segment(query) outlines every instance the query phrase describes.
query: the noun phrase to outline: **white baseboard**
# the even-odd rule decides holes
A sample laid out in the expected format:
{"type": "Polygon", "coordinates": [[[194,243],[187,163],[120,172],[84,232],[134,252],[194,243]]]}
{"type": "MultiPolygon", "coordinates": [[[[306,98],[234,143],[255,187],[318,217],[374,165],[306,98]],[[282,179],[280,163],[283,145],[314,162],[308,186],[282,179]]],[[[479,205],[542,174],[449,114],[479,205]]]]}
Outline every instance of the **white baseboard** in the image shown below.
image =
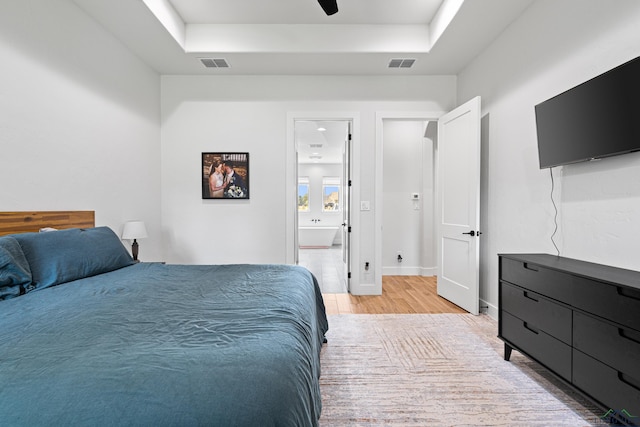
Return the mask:
{"type": "Polygon", "coordinates": [[[424,277],[432,276],[436,276],[438,275],[438,271],[437,267],[431,267],[429,268],[422,268],[422,271],[421,276],[426,276],[424,277]]]}
{"type": "Polygon", "coordinates": [[[498,314],[499,310],[498,309],[495,305],[491,304],[484,300],[480,299],[480,306],[483,307],[483,306],[488,308],[483,309],[482,307],[480,310],[481,313],[486,313],[488,316],[497,321],[499,316],[498,314]]]}
{"type": "Polygon", "coordinates": [[[402,266],[400,267],[383,267],[382,271],[382,275],[392,276],[433,276],[437,275],[437,267],[424,268],[426,267],[406,267],[402,266]]]}

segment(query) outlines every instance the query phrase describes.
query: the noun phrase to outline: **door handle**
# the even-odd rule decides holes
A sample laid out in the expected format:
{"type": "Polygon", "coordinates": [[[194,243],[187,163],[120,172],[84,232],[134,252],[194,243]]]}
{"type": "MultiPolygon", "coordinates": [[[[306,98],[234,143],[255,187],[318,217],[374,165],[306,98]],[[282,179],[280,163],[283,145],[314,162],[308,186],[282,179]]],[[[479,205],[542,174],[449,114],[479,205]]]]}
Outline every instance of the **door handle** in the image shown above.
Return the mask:
{"type": "Polygon", "coordinates": [[[528,322],[523,322],[523,324],[524,328],[534,333],[535,334],[539,334],[539,331],[535,328],[534,328],[527,323],[528,322]]]}
{"type": "Polygon", "coordinates": [[[475,232],[474,230],[473,230],[469,232],[465,232],[461,234],[470,235],[472,237],[474,237],[476,233],[475,232]]]}

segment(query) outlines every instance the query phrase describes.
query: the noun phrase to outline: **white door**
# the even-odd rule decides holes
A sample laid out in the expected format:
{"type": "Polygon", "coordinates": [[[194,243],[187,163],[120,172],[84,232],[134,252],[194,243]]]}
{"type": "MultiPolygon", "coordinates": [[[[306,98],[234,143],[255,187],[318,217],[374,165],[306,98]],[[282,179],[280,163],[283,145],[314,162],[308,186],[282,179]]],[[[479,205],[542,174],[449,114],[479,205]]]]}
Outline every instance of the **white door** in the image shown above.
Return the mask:
{"type": "Polygon", "coordinates": [[[350,218],[351,210],[351,125],[351,121],[348,124],[348,133],[346,137],[343,152],[342,196],[342,210],[343,214],[342,231],[342,258],[344,266],[343,273],[347,291],[350,291],[350,281],[351,271],[350,252],[351,224],[350,218]]]}
{"type": "Polygon", "coordinates": [[[438,294],[473,314],[479,314],[479,283],[480,157],[480,97],[476,97],[440,118],[438,122],[438,156],[439,222],[438,239],[439,274],[437,284],[438,294]]]}

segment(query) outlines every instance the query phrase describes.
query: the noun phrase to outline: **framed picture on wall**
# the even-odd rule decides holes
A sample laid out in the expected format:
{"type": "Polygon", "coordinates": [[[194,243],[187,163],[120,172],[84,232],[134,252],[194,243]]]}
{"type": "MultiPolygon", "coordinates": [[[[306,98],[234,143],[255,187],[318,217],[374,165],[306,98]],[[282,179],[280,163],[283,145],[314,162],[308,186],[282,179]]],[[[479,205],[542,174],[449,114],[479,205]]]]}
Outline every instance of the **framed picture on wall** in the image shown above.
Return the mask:
{"type": "Polygon", "coordinates": [[[243,152],[235,152],[231,153],[223,152],[202,152],[202,199],[249,199],[249,153],[243,152]]]}

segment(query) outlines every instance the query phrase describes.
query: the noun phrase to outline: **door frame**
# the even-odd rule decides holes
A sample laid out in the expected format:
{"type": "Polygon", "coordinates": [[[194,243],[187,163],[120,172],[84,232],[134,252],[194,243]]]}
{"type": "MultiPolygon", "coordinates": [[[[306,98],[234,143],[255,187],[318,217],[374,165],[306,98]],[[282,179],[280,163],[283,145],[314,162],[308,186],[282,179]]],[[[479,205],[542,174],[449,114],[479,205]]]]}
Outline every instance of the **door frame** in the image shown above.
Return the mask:
{"type": "Polygon", "coordinates": [[[353,123],[347,120],[347,134],[343,143],[341,188],[342,190],[341,200],[342,208],[342,228],[341,232],[342,246],[342,258],[347,292],[350,292],[351,286],[351,253],[350,249],[351,241],[351,217],[353,208],[352,203],[352,190],[351,185],[353,176],[351,162],[353,161],[352,146],[353,123]]]}
{"type": "MultiPolygon", "coordinates": [[[[375,168],[375,193],[374,224],[375,229],[374,254],[374,282],[371,286],[371,294],[378,295],[382,294],[382,250],[383,200],[383,157],[384,137],[383,139],[384,120],[407,120],[436,121],[448,111],[409,111],[397,112],[381,111],[376,113],[375,122],[376,127],[375,148],[376,157],[375,168]]],[[[437,156],[434,156],[434,168],[437,173],[437,156]]],[[[438,185],[437,180],[434,184],[437,192],[438,185]]],[[[437,143],[434,147],[437,151],[437,143]]]]}
{"type": "Polygon", "coordinates": [[[359,255],[360,243],[359,232],[360,218],[353,206],[360,197],[360,113],[346,111],[301,111],[299,112],[287,112],[286,175],[285,189],[286,223],[285,229],[286,251],[285,258],[287,264],[296,264],[298,235],[297,224],[297,154],[295,146],[295,122],[303,120],[322,121],[352,121],[352,156],[351,160],[352,184],[352,204],[351,225],[352,229],[350,245],[351,272],[350,291],[356,294],[360,294],[359,255]]]}

